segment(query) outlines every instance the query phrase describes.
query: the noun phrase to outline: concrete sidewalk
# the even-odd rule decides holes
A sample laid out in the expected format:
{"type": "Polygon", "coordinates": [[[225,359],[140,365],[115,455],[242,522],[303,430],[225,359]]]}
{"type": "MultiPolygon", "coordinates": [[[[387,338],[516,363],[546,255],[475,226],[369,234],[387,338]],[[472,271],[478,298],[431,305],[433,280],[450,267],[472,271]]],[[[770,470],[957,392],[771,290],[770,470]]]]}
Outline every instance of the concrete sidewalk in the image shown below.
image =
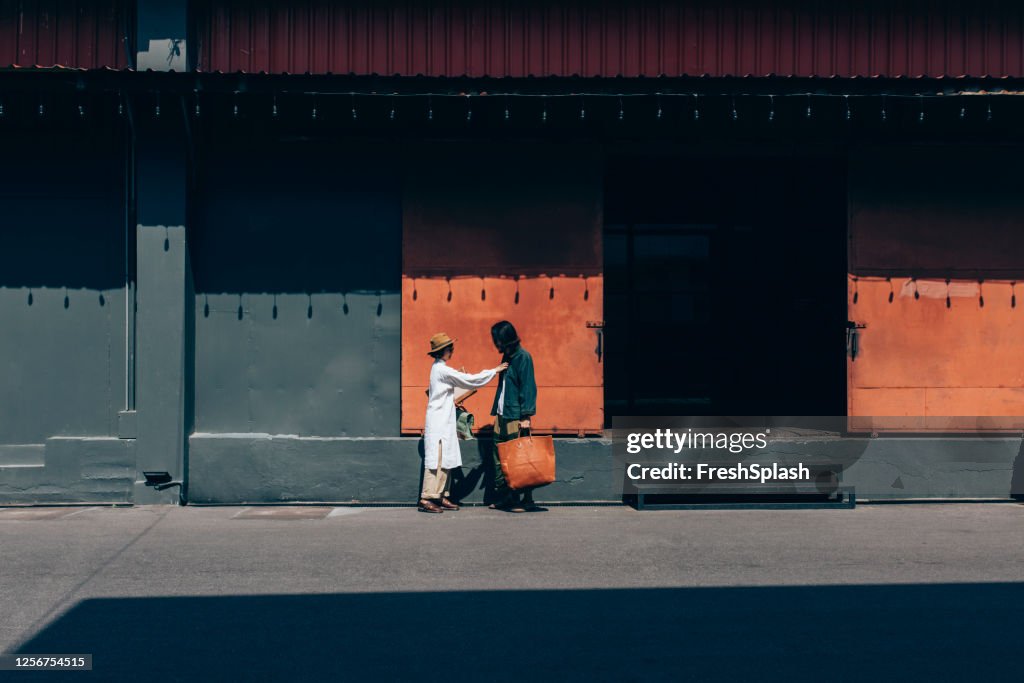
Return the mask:
{"type": "MultiPolygon", "coordinates": [[[[93,675],[104,679],[204,677],[249,679],[302,673],[301,657],[317,677],[352,674],[353,678],[389,680],[416,678],[423,658],[455,659],[466,680],[513,680],[500,658],[537,650],[549,659],[530,668],[534,680],[626,680],[670,676],[700,680],[750,675],[762,681],[769,664],[791,681],[801,673],[834,676],[934,675],[943,678],[955,671],[1003,679],[1024,640],[1024,506],[1015,504],[865,505],[853,510],[785,511],[636,511],[623,507],[564,507],[520,516],[476,508],[434,516],[406,508],[1,508],[0,650],[25,653],[93,653],[97,658],[93,675]],[[512,633],[518,644],[496,638],[512,633]]],[[[427,678],[437,678],[441,664],[431,664],[427,678]]]]}

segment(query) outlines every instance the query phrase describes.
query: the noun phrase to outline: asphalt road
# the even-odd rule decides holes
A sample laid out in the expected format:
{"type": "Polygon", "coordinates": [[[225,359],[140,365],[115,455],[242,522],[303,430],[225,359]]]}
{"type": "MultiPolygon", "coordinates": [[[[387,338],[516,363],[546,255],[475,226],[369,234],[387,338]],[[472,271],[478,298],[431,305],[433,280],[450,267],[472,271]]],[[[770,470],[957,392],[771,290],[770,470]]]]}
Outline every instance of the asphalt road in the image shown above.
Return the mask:
{"type": "MultiPolygon", "coordinates": [[[[65,674],[66,680],[381,680],[394,681],[739,680],[1022,680],[1024,670],[1024,506],[1013,504],[859,506],[856,510],[758,511],[637,511],[627,508],[553,507],[544,512],[516,515],[475,508],[433,516],[396,508],[0,508],[0,650],[13,654],[93,654],[94,671],[65,674]]],[[[14,681],[56,674],[0,673],[14,681]]]]}

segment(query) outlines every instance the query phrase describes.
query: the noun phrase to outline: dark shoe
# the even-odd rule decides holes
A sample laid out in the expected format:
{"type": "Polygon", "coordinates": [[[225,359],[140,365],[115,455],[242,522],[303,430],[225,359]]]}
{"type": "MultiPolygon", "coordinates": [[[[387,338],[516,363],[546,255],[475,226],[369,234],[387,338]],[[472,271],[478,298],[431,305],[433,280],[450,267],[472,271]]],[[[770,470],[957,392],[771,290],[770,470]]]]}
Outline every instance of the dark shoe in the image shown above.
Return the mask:
{"type": "Polygon", "coordinates": [[[498,501],[489,505],[489,509],[496,510],[505,510],[517,504],[514,495],[513,497],[510,493],[498,501]]]}
{"type": "Polygon", "coordinates": [[[505,508],[501,508],[510,513],[523,513],[527,512],[526,506],[525,508],[521,503],[517,503],[509,507],[505,508]]]}
{"type": "Polygon", "coordinates": [[[433,502],[425,499],[420,499],[417,509],[422,512],[429,513],[442,513],[443,509],[433,502]]]}
{"type": "Polygon", "coordinates": [[[440,507],[445,510],[458,511],[460,508],[460,506],[454,503],[447,498],[442,498],[440,502],[440,507]]]}

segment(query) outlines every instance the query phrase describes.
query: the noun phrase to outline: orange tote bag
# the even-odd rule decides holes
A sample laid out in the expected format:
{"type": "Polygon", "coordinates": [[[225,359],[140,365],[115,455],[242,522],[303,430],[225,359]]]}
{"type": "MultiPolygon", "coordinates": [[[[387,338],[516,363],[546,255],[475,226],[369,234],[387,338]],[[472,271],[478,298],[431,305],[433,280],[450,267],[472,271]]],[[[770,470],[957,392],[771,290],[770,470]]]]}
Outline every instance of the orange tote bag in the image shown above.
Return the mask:
{"type": "Polygon", "coordinates": [[[541,486],[552,483],[555,479],[556,466],[553,440],[552,436],[539,436],[534,438],[533,434],[498,444],[498,451],[501,467],[509,487],[515,490],[541,486]]]}

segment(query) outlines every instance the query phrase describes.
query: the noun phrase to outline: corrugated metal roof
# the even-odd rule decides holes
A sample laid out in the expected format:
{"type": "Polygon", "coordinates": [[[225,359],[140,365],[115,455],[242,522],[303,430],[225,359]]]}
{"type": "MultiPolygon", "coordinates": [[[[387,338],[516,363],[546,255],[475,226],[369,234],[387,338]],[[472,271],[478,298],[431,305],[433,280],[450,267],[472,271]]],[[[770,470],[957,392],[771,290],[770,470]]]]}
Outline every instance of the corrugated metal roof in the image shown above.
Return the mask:
{"type": "Polygon", "coordinates": [[[989,0],[840,0],[833,2],[810,0],[609,0],[602,2],[571,0],[561,3],[467,1],[426,3],[409,0],[390,2],[319,0],[291,3],[262,0],[225,0],[198,8],[199,68],[206,71],[454,76],[613,76],[752,75],[835,76],[1024,76],[1024,3],[989,0]]]}
{"type": "Polygon", "coordinates": [[[130,66],[127,36],[131,34],[128,18],[129,0],[0,0],[0,67],[50,68],[55,67],[89,69],[107,68],[120,69],[130,66]]]}

